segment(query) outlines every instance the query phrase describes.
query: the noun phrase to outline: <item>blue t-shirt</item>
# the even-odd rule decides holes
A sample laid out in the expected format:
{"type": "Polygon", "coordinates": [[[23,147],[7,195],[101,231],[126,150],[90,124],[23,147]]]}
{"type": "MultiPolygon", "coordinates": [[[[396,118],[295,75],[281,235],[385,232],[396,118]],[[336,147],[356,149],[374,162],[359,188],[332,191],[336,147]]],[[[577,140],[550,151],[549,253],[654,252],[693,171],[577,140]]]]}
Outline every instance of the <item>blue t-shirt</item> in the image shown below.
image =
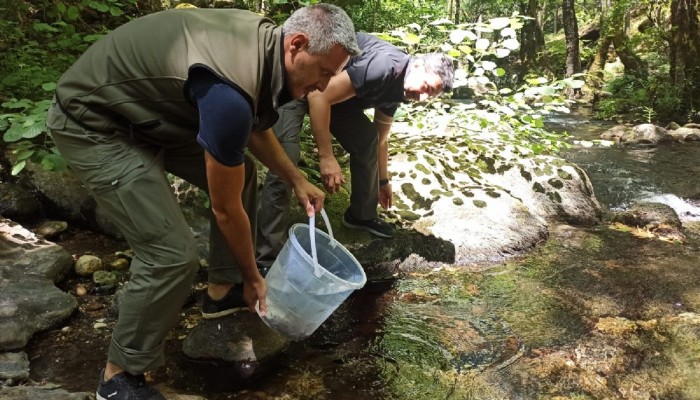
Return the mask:
{"type": "Polygon", "coordinates": [[[199,132],[197,136],[198,143],[218,162],[226,166],[238,166],[244,162],[244,154],[251,132],[253,120],[251,107],[246,98],[231,86],[206,69],[195,69],[190,75],[188,82],[189,94],[192,101],[197,107],[199,111],[199,132]]]}

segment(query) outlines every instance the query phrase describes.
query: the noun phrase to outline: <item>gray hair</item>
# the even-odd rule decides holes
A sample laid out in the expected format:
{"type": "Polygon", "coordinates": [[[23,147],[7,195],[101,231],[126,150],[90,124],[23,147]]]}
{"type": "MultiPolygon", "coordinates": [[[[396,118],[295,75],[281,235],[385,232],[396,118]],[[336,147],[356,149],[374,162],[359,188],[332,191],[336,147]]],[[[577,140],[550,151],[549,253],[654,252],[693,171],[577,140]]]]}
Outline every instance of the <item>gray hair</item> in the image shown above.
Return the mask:
{"type": "Polygon", "coordinates": [[[353,23],[344,10],[337,6],[323,3],[304,7],[297,10],[286,20],[283,26],[283,34],[288,35],[299,33],[305,33],[309,39],[309,54],[328,54],[333,47],[337,44],[341,45],[351,56],[359,55],[361,51],[357,43],[353,23]]]}
{"type": "Polygon", "coordinates": [[[429,53],[425,54],[412,56],[412,61],[409,66],[407,73],[411,71],[415,61],[419,60],[422,61],[424,67],[427,72],[435,74],[439,76],[442,82],[444,92],[449,92],[453,89],[454,73],[454,67],[452,62],[445,54],[439,53],[429,53]]]}

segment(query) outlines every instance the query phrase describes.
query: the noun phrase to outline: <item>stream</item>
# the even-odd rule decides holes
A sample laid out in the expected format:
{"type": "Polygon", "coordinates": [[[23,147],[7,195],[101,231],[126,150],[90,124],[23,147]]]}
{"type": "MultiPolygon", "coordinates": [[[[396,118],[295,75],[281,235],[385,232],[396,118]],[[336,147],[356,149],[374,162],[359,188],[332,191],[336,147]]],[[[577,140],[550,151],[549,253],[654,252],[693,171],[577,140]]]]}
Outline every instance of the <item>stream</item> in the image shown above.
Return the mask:
{"type": "MultiPolygon", "coordinates": [[[[552,118],[552,128],[568,130],[573,148],[565,152],[564,157],[586,169],[602,207],[611,211],[622,210],[639,201],[664,202],[675,209],[684,223],[687,243],[670,243],[616,230],[605,224],[589,228],[553,227],[550,240],[526,256],[468,271],[446,267],[438,271],[411,273],[396,282],[371,283],[351,296],[309,339],[292,343],[279,361],[279,369],[242,385],[223,379],[213,366],[192,364],[179,355],[177,335],[168,342],[168,366],[155,373],[155,379],[179,391],[212,399],[667,399],[700,399],[700,230],[695,223],[700,219],[700,144],[688,143],[633,149],[591,145],[611,125],[578,115],[552,118]]],[[[53,351],[40,341],[54,340],[49,332],[38,337],[30,346],[33,379],[54,382],[74,391],[93,391],[106,339],[96,339],[89,361],[58,368],[52,360],[68,358],[67,351],[80,352],[75,346],[55,346],[53,351]]]]}

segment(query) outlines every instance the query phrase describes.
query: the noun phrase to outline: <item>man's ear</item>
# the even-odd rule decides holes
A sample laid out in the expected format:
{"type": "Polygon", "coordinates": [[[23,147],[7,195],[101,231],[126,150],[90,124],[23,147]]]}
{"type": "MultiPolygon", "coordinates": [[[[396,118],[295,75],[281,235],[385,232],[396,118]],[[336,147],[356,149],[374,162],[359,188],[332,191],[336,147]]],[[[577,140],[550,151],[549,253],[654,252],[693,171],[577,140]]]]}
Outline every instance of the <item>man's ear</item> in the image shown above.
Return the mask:
{"type": "Polygon", "coordinates": [[[290,43],[290,50],[294,53],[298,52],[308,46],[308,36],[303,33],[297,33],[292,36],[290,43]]]}

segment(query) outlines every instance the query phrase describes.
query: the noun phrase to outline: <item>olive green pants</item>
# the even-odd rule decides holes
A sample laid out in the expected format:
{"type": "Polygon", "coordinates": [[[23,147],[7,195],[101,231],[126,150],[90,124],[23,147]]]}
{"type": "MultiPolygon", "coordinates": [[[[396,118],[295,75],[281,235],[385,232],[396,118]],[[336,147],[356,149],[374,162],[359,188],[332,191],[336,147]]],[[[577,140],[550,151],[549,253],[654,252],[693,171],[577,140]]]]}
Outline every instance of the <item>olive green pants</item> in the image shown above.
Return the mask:
{"type": "MultiPolygon", "coordinates": [[[[112,221],[121,231],[135,252],[130,269],[130,279],[120,303],[119,315],[108,352],[108,360],[132,374],[139,374],[164,364],[163,348],[166,334],[177,322],[180,310],[191,290],[194,276],[199,266],[194,237],[183,215],[166,176],[167,171],[207,191],[205,163],[201,146],[197,144],[191,131],[134,133],[110,121],[104,121],[99,132],[86,129],[69,118],[54,104],[48,113],[47,122],[51,135],[62,155],[112,221]]],[[[209,283],[241,283],[240,272],[212,216],[210,243],[209,283]]],[[[246,184],[243,201],[251,221],[251,228],[255,231],[256,181],[255,164],[246,157],[246,184]]]]}

